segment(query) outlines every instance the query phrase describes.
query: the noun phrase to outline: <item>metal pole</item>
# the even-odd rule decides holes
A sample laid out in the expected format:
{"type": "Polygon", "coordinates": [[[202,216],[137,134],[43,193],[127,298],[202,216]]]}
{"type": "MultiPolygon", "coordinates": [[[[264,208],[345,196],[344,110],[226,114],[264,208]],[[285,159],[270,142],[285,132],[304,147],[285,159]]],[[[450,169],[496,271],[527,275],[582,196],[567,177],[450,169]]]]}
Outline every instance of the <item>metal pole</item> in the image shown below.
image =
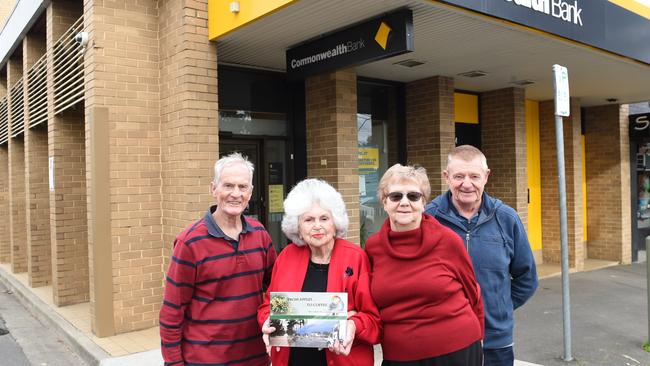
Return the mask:
{"type": "MultiPolygon", "coordinates": [[[[646,270],[647,280],[646,284],[647,288],[646,292],[647,296],[648,324],[648,338],[647,342],[650,343],[650,256],[648,255],[650,252],[650,247],[648,241],[649,240],[645,240],[646,266],[646,270]]],[[[633,218],[636,219],[636,216],[633,218]]]]}
{"type": "Polygon", "coordinates": [[[566,189],[564,150],[563,123],[562,117],[555,115],[556,142],[557,156],[560,215],[561,255],[562,277],[562,293],[563,315],[564,351],[564,361],[573,361],[571,347],[571,327],[570,304],[569,277],[568,233],[567,227],[566,189]]]}

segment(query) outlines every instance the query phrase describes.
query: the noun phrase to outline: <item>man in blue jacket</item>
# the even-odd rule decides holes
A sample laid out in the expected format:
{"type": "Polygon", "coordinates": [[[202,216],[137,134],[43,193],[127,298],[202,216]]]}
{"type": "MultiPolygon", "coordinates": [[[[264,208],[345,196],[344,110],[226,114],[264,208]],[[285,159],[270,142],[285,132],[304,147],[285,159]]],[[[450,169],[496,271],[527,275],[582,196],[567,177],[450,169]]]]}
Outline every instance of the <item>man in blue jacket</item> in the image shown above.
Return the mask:
{"type": "Polygon", "coordinates": [[[524,304],[534,293],[538,284],[535,263],[523,224],[514,209],[484,192],[484,188],[490,174],[484,154],[473,146],[463,145],[457,147],[449,154],[447,168],[442,172],[450,190],[437,197],[426,206],[425,212],[435,217],[439,222],[455,231],[463,240],[472,260],[477,279],[480,285],[485,311],[484,366],[510,366],[514,364],[513,342],[514,310],[524,304]]]}

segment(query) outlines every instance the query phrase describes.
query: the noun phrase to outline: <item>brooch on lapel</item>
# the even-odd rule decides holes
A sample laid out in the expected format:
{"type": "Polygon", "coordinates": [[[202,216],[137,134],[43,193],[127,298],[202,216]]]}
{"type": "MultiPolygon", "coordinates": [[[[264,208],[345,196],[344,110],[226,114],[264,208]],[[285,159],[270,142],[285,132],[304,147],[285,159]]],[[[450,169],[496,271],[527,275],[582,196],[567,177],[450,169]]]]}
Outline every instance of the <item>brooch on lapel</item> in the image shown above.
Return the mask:
{"type": "Polygon", "coordinates": [[[348,277],[351,277],[353,275],[353,271],[351,267],[348,266],[345,271],[345,275],[348,277]]]}

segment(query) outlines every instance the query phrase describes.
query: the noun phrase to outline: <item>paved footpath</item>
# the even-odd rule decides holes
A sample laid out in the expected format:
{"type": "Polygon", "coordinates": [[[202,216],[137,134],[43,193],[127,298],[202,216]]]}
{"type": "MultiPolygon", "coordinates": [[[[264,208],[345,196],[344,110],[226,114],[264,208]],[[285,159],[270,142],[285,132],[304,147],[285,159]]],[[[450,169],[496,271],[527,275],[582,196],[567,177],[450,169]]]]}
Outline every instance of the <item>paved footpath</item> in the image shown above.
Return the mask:
{"type": "Polygon", "coordinates": [[[564,352],[562,309],[562,295],[561,276],[541,280],[538,291],[530,301],[516,312],[515,343],[515,355],[518,359],[543,365],[644,366],[650,365],[650,353],[646,353],[640,346],[648,338],[646,266],[645,262],[631,265],[622,265],[589,272],[570,274],[572,339],[572,354],[576,361],[566,363],[561,358],[564,352]]]}
{"type": "Polygon", "coordinates": [[[15,366],[87,366],[87,364],[71,351],[61,339],[51,330],[47,328],[35,318],[19,303],[14,294],[10,291],[0,282],[0,328],[8,330],[8,334],[0,336],[0,365],[15,366]]]}

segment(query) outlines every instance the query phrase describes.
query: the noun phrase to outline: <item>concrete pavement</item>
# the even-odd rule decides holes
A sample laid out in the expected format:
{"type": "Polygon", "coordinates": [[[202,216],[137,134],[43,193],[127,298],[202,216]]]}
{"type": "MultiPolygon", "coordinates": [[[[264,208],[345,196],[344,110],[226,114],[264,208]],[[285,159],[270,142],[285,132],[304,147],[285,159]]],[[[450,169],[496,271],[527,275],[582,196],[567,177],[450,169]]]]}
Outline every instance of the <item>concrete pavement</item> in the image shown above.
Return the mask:
{"type": "MultiPolygon", "coordinates": [[[[572,341],[574,361],[568,363],[561,360],[563,350],[561,277],[543,279],[535,296],[523,307],[516,311],[515,346],[516,366],[545,365],[650,366],[650,354],[642,350],[641,345],[648,337],[645,262],[631,265],[611,267],[593,271],[570,274],[572,316],[572,341]]],[[[113,366],[160,366],[161,362],[159,349],[119,358],[110,358],[104,353],[95,351],[99,347],[79,332],[69,331],[70,324],[60,317],[41,322],[53,328],[60,327],[66,328],[64,339],[73,344],[72,348],[92,365],[113,366]]],[[[66,353],[71,353],[62,342],[38,351],[49,359],[43,362],[51,361],[57,349],[66,353]]],[[[39,319],[48,313],[33,305],[24,305],[39,313],[39,319]]],[[[17,293],[12,301],[19,299],[24,303],[29,295],[17,293]]],[[[84,365],[83,360],[64,362],[67,365],[84,365]]],[[[10,290],[22,292],[30,290],[13,285],[10,290]]],[[[0,312],[8,303],[4,298],[0,298],[0,312]]],[[[25,333],[25,337],[35,338],[32,330],[25,333]]],[[[8,281],[6,277],[0,279],[0,283],[8,281]]],[[[0,364],[7,360],[0,358],[0,364]]],[[[43,364],[31,362],[35,365],[43,364]]]]}
{"type": "Polygon", "coordinates": [[[9,290],[0,282],[0,315],[4,321],[4,327],[11,333],[0,337],[0,365],[15,366],[83,366],[88,365],[72,351],[55,332],[44,325],[19,303],[13,292],[9,290]]]}
{"type": "Polygon", "coordinates": [[[647,291],[645,263],[637,263],[632,265],[618,266],[587,272],[576,273],[570,275],[572,338],[572,353],[575,361],[568,363],[561,360],[564,352],[563,341],[562,298],[561,276],[542,280],[535,296],[525,305],[516,311],[515,346],[515,355],[518,359],[549,366],[562,365],[627,366],[650,365],[650,354],[645,352],[640,346],[648,339],[648,326],[646,301],[647,291]]]}

